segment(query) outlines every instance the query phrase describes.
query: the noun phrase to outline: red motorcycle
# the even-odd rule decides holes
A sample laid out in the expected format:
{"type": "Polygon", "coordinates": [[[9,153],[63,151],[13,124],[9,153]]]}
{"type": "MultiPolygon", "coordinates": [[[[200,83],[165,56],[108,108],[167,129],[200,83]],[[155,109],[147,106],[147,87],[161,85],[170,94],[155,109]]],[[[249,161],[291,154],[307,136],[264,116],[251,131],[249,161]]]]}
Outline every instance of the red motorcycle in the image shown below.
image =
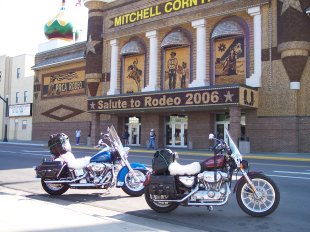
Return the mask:
{"type": "Polygon", "coordinates": [[[207,206],[209,210],[213,210],[213,206],[221,206],[227,203],[231,192],[231,188],[234,176],[236,176],[236,183],[233,191],[236,195],[238,204],[243,211],[248,214],[255,217],[263,217],[269,215],[277,209],[280,199],[280,191],[276,184],[272,179],[260,172],[249,171],[249,166],[247,161],[243,159],[237,147],[226,129],[227,137],[227,143],[222,139],[218,139],[211,133],[208,138],[215,141],[215,145],[211,148],[215,155],[200,163],[196,162],[186,165],[179,164],[176,160],[177,154],[168,149],[157,151],[154,156],[152,164],[153,170],[147,176],[145,183],[145,199],[150,208],[160,213],[167,213],[176,209],[179,205],[188,206],[207,206]],[[240,172],[242,174],[240,178],[237,177],[240,172]]]}

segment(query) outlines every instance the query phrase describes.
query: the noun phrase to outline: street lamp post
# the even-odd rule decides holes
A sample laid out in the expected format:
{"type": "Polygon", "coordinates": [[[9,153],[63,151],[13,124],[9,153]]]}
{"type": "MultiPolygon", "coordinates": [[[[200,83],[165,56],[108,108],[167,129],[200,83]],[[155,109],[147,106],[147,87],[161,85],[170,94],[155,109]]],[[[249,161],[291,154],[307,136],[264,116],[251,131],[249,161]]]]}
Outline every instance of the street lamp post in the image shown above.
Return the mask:
{"type": "MultiPolygon", "coordinates": [[[[5,117],[7,118],[9,116],[8,107],[8,98],[7,96],[5,100],[0,94],[1,101],[2,99],[5,103],[5,117]]],[[[3,142],[8,142],[7,135],[7,120],[5,120],[5,130],[3,142]]]]}

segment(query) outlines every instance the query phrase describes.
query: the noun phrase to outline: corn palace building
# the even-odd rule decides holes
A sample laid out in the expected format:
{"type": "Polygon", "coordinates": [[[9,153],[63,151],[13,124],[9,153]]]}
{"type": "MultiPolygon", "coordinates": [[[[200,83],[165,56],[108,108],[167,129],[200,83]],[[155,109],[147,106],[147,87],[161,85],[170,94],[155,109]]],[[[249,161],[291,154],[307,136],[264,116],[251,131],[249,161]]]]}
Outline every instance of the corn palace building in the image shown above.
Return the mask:
{"type": "Polygon", "coordinates": [[[93,145],[99,138],[99,133],[113,123],[120,135],[127,129],[129,133],[129,145],[146,147],[150,130],[155,129],[158,147],[205,149],[209,147],[208,134],[212,132],[219,136],[225,136],[225,128],[229,129],[230,133],[244,151],[259,152],[309,152],[310,116],[309,100],[310,82],[310,20],[305,11],[310,5],[310,0],[289,1],[285,0],[162,0],[157,1],[137,0],[121,0],[111,1],[87,0],[83,2],[89,10],[88,33],[86,43],[37,55],[35,93],[34,104],[33,137],[38,138],[55,131],[73,132],[78,125],[82,130],[82,142],[89,134],[93,145]],[[62,83],[80,81],[81,88],[77,87],[76,92],[62,89],[60,94],[53,95],[48,93],[51,77],[57,75],[64,77],[56,81],[60,88],[62,83]],[[72,54],[78,54],[69,49],[84,51],[82,59],[72,59],[72,54]],[[41,60],[50,61],[48,65],[40,65],[41,60]],[[70,74],[78,76],[72,79],[70,74]]]}

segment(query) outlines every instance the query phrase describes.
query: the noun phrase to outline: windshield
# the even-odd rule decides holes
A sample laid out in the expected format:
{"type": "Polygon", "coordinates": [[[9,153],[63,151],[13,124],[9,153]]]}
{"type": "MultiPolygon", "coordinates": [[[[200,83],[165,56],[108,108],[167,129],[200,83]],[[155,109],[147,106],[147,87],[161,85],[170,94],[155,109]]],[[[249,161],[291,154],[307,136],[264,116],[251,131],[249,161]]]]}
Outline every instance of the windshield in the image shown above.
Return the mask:
{"type": "Polygon", "coordinates": [[[225,132],[227,136],[227,143],[230,148],[232,152],[232,156],[235,160],[238,166],[239,166],[239,165],[242,160],[242,156],[238,148],[231,137],[228,130],[225,127],[225,132]]]}
{"type": "Polygon", "coordinates": [[[113,125],[109,128],[109,136],[111,140],[112,143],[113,141],[114,147],[115,145],[118,149],[123,150],[123,146],[121,141],[113,125]]]}

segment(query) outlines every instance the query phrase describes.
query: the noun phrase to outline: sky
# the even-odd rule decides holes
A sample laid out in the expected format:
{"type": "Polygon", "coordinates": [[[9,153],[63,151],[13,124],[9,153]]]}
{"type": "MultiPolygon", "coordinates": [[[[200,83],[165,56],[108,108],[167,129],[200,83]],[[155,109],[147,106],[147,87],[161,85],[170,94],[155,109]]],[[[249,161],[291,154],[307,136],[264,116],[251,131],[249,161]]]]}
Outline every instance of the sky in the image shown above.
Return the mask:
{"type": "MultiPolygon", "coordinates": [[[[48,41],[44,34],[44,26],[49,20],[54,18],[58,13],[62,5],[62,0],[0,0],[0,55],[15,56],[26,54],[31,54],[35,55],[37,52],[39,44],[44,43],[48,41]]],[[[85,41],[87,36],[87,27],[88,9],[83,4],[82,0],[80,5],[75,6],[78,0],[66,0],[66,15],[75,26],[81,30],[79,41],[85,41]]]]}

